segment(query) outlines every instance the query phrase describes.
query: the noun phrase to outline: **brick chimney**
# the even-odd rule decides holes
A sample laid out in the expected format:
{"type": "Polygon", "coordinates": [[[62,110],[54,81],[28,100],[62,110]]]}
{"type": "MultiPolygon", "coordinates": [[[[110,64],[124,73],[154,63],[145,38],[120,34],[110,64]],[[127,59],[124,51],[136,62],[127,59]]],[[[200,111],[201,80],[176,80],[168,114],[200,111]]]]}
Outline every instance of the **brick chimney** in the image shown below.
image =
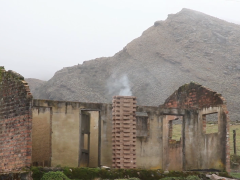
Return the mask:
{"type": "Polygon", "coordinates": [[[113,119],[112,142],[112,153],[113,151],[112,160],[112,167],[115,168],[121,168],[125,169],[136,168],[136,114],[136,97],[132,96],[114,96],[113,99],[113,104],[112,115],[113,119]]]}

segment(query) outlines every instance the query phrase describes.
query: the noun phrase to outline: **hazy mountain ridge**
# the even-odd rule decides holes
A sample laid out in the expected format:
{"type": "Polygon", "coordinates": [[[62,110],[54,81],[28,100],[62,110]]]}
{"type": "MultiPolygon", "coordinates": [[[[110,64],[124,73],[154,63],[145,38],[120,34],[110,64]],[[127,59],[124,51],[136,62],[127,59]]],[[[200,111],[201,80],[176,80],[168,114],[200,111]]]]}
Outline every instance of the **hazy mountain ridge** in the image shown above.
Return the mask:
{"type": "Polygon", "coordinates": [[[25,78],[25,80],[28,84],[31,91],[34,90],[38,88],[46,82],[46,81],[41,80],[34,78],[25,78]]]}
{"type": "Polygon", "coordinates": [[[119,52],[112,57],[98,58],[94,60],[86,61],[81,65],[77,65],[65,68],[56,72],[52,79],[36,88],[32,88],[33,98],[90,102],[111,102],[112,96],[117,95],[118,90],[112,90],[110,86],[116,84],[121,77],[127,76],[130,89],[135,97],[137,95],[138,104],[145,105],[158,105],[163,104],[164,100],[169,96],[180,86],[191,81],[195,81],[220,93],[227,99],[229,109],[232,120],[240,119],[240,115],[237,114],[239,110],[240,102],[240,26],[192,10],[184,9],[178,13],[173,15],[169,15],[165,21],[156,21],[153,26],[144,31],[142,35],[131,42],[119,52]]]}

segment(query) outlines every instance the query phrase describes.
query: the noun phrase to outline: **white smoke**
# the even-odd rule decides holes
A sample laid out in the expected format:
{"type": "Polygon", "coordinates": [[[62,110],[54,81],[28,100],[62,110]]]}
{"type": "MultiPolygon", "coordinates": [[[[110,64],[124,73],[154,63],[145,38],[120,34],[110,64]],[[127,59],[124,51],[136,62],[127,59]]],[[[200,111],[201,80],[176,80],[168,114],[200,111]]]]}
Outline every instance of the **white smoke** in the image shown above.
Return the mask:
{"type": "Polygon", "coordinates": [[[107,87],[108,87],[109,94],[113,96],[113,95],[128,96],[132,96],[132,92],[129,84],[129,80],[127,75],[125,74],[119,77],[118,78],[116,74],[113,74],[109,79],[107,83],[107,87]]]}

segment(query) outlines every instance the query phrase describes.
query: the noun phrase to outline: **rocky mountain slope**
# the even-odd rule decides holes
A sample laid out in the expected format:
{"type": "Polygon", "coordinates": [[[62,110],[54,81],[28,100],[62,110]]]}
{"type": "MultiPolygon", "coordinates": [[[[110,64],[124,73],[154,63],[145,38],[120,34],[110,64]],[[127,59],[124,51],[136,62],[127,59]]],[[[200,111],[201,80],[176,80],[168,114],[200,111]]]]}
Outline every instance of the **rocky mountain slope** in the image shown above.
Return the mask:
{"type": "Polygon", "coordinates": [[[151,27],[142,33],[140,37],[135,39],[124,47],[123,50],[117,53],[112,57],[105,57],[87,61],[82,64],[66,68],[56,72],[52,79],[37,88],[31,90],[35,98],[90,102],[111,102],[113,95],[132,95],[137,96],[138,104],[156,106],[164,103],[164,100],[174,92],[180,86],[191,81],[194,81],[222,94],[227,99],[231,120],[240,120],[240,114],[239,112],[240,102],[240,26],[207,15],[202,13],[187,9],[184,9],[178,13],[169,15],[165,21],[158,21],[151,27]]]}
{"type": "Polygon", "coordinates": [[[46,82],[46,81],[41,80],[33,78],[25,78],[25,80],[28,84],[31,91],[37,89],[38,88],[46,82]]]}

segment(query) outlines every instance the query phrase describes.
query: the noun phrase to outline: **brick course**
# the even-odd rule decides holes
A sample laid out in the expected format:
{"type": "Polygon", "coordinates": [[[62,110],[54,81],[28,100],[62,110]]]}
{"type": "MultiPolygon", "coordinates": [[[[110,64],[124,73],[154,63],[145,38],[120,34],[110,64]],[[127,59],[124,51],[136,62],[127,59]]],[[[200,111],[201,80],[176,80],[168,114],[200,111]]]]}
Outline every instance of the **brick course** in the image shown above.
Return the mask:
{"type": "Polygon", "coordinates": [[[24,80],[22,76],[12,71],[5,71],[3,67],[0,67],[0,172],[4,172],[17,171],[23,169],[21,168],[30,167],[31,163],[32,143],[31,139],[32,119],[31,108],[32,100],[32,96],[29,89],[28,84],[24,80]]]}

